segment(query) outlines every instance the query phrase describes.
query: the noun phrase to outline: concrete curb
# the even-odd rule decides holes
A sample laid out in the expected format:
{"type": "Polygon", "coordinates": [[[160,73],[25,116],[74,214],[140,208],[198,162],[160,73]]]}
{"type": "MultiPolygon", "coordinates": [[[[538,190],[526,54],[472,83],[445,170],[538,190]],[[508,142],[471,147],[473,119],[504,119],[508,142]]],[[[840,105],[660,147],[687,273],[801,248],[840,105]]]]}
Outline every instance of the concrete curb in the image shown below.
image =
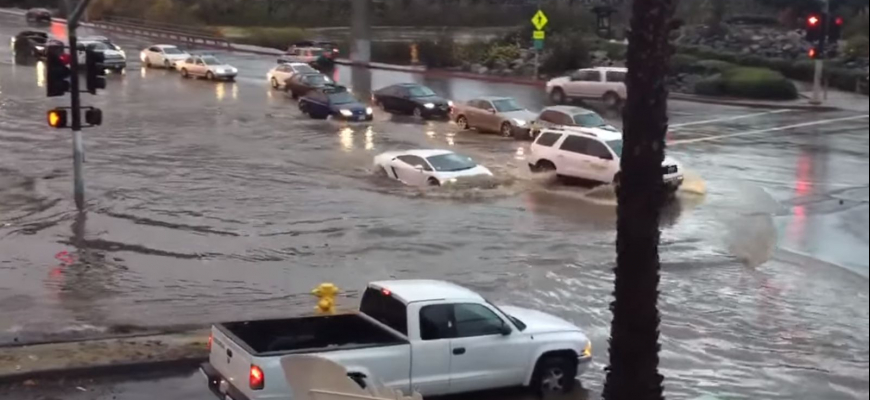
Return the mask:
{"type": "Polygon", "coordinates": [[[0,385],[10,385],[30,381],[86,378],[133,375],[167,371],[177,371],[182,372],[197,368],[201,364],[208,361],[208,356],[194,357],[169,360],[120,363],[108,365],[101,365],[45,370],[0,376],[0,385]]]}
{"type": "Polygon", "coordinates": [[[207,346],[209,330],[198,330],[177,333],[136,337],[108,338],[91,340],[0,348],[0,384],[12,384],[31,380],[86,377],[119,374],[135,374],[173,370],[190,370],[208,359],[209,353],[207,346]]]}
{"type": "Polygon", "coordinates": [[[827,106],[819,106],[808,104],[802,104],[784,103],[755,101],[729,98],[720,98],[703,96],[691,95],[679,93],[670,93],[669,100],[685,101],[705,104],[709,104],[744,107],[771,109],[783,109],[822,112],[837,111],[841,108],[827,106]]]}

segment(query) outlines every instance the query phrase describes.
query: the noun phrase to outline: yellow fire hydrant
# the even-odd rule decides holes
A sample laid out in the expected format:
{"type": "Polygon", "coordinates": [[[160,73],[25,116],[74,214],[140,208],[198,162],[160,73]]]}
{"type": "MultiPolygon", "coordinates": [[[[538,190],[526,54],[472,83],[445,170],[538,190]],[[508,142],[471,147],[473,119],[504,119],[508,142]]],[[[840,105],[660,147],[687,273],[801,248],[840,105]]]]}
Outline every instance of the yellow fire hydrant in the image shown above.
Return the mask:
{"type": "Polygon", "coordinates": [[[311,293],[319,299],[316,309],[320,314],[335,314],[335,298],[340,292],[338,287],[331,283],[324,283],[316,287],[311,293]]]}

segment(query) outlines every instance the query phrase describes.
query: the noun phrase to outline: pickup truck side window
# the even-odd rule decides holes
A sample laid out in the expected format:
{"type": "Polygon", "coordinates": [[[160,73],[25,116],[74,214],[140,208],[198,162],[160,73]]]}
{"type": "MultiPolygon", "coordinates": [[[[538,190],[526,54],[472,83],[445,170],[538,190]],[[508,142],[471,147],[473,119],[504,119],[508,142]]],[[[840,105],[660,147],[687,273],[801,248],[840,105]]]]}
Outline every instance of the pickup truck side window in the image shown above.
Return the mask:
{"type": "Polygon", "coordinates": [[[407,313],[406,307],[403,303],[389,295],[385,294],[381,291],[373,288],[368,288],[363,296],[361,303],[360,311],[372,318],[407,336],[408,332],[407,313]]]}
{"type": "Polygon", "coordinates": [[[425,341],[448,339],[452,338],[456,336],[454,309],[453,305],[444,304],[442,305],[435,305],[423,307],[420,312],[420,321],[421,339],[425,341]]]}
{"type": "Polygon", "coordinates": [[[492,311],[482,305],[476,304],[455,304],[454,309],[456,324],[456,337],[462,338],[495,335],[501,334],[505,322],[492,311]]]}

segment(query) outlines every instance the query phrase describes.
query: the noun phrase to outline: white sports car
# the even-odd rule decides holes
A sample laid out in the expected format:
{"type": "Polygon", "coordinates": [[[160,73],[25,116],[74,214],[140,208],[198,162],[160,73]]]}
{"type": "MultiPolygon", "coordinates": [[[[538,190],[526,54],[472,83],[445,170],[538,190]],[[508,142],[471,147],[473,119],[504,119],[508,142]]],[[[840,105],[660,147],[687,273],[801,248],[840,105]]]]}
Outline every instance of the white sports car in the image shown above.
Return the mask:
{"type": "Polygon", "coordinates": [[[389,177],[409,185],[421,186],[425,185],[438,186],[454,183],[463,178],[484,176],[485,177],[492,177],[491,171],[485,167],[479,165],[470,158],[445,150],[409,150],[405,151],[388,152],[378,155],[374,160],[375,168],[381,170],[389,177]]]}

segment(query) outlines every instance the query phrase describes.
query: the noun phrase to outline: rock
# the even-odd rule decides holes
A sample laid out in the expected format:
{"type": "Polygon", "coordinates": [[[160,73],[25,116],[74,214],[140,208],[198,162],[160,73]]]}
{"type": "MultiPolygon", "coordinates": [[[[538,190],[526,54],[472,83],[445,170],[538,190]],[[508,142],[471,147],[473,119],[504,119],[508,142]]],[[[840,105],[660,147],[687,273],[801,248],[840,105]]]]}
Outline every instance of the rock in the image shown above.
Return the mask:
{"type": "Polygon", "coordinates": [[[755,45],[750,46],[750,49],[754,52],[758,52],[761,48],[762,46],[758,44],[753,44],[755,45]]]}
{"type": "Polygon", "coordinates": [[[487,67],[483,66],[478,66],[472,70],[474,71],[472,72],[483,75],[488,73],[489,71],[489,69],[487,67]]]}
{"type": "Polygon", "coordinates": [[[789,43],[782,46],[782,51],[789,51],[793,50],[795,46],[794,45],[789,43]]]}

